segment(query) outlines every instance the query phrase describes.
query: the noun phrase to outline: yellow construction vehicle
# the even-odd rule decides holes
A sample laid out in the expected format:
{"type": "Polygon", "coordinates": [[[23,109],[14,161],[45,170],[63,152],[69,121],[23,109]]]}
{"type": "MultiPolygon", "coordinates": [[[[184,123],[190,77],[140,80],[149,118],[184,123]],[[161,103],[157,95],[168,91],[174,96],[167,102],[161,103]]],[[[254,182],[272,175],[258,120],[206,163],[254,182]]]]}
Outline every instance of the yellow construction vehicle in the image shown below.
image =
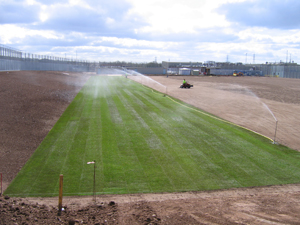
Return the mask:
{"type": "Polygon", "coordinates": [[[233,76],[242,76],[245,75],[241,72],[234,71],[233,74],[233,76]]]}

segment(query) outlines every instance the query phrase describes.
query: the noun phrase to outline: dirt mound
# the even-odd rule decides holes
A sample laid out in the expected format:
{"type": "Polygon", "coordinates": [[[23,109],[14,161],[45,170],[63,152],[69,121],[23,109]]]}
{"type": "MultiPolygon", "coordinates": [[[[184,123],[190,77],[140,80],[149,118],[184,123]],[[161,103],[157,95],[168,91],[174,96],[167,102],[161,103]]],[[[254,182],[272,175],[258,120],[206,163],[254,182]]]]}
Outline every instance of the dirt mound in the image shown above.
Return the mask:
{"type": "Polygon", "coordinates": [[[44,205],[28,203],[26,200],[6,197],[0,197],[0,224],[67,224],[111,224],[118,224],[118,206],[113,201],[108,204],[92,204],[76,210],[69,210],[67,206],[64,206],[63,211],[59,213],[57,207],[56,207],[44,205]]]}
{"type": "Polygon", "coordinates": [[[92,197],[64,197],[63,202],[64,210],[58,216],[58,198],[11,198],[0,197],[0,224],[93,224],[132,224],[136,225],[149,224],[167,224],[171,225],[192,224],[255,224],[259,225],[264,224],[299,224],[300,218],[299,212],[300,208],[299,200],[300,198],[300,185],[285,185],[283,186],[278,186],[232,189],[226,190],[178,193],[152,194],[116,195],[112,195],[98,196],[96,203],[92,201],[92,197]]]}

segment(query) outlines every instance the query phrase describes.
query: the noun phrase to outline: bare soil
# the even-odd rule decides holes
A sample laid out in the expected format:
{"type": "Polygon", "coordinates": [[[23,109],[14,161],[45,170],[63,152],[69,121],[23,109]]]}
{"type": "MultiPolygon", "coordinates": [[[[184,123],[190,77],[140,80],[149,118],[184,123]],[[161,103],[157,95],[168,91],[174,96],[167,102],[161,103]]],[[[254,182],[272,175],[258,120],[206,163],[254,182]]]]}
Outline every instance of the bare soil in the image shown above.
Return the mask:
{"type": "Polygon", "coordinates": [[[186,77],[180,76],[161,77],[154,76],[150,77],[163,85],[167,86],[167,94],[197,107],[224,119],[254,131],[268,137],[276,142],[300,151],[300,140],[299,136],[300,128],[300,79],[277,78],[267,77],[232,77],[222,76],[218,77],[200,76],[190,76],[186,77]],[[195,86],[186,90],[179,87],[185,77],[189,83],[195,86]],[[276,131],[276,119],[278,122],[276,131]]]}
{"type": "MultiPolygon", "coordinates": [[[[97,196],[96,202],[92,202],[92,197],[63,197],[63,210],[59,216],[57,208],[58,198],[18,198],[0,197],[0,224],[154,224],[300,224],[300,184],[295,184],[280,186],[260,187],[198,192],[121,195],[111,195],[97,196]]],[[[179,89],[183,77],[173,76],[151,76],[158,84],[146,78],[141,83],[159,89],[163,88],[169,95],[177,98],[220,117],[260,133],[294,149],[300,150],[300,142],[297,137],[300,129],[300,125],[298,120],[300,112],[300,79],[293,79],[254,77],[186,77],[189,83],[195,86],[190,89],[179,89]],[[278,121],[277,133],[275,138],[275,117],[278,121]]],[[[91,74],[66,73],[60,72],[21,71],[17,72],[0,72],[0,171],[3,175],[4,190],[13,179],[39,145],[91,74]]]]}

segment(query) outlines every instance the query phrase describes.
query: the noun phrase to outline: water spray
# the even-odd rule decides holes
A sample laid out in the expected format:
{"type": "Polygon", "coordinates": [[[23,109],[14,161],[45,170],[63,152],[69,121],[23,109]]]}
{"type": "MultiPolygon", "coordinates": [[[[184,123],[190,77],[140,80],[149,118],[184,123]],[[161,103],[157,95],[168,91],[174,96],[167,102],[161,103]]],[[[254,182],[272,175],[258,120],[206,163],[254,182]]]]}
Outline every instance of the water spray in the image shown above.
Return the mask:
{"type": "Polygon", "coordinates": [[[140,73],[136,71],[132,70],[130,70],[124,67],[120,67],[119,69],[117,68],[105,68],[105,72],[108,74],[119,74],[125,76],[125,78],[128,78],[130,76],[135,80],[143,85],[146,85],[145,82],[147,83],[147,80],[153,82],[153,84],[157,84],[165,90],[162,91],[163,90],[159,90],[157,91],[163,92],[165,91],[164,98],[167,94],[167,86],[164,85],[151,78],[140,73]],[[138,80],[137,80],[132,77],[138,77],[138,80]],[[145,79],[142,79],[143,78],[145,79]]]}
{"type": "Polygon", "coordinates": [[[165,86],[166,88],[165,94],[162,96],[165,97],[167,96],[167,86],[165,86]]]}
{"type": "Polygon", "coordinates": [[[275,140],[276,136],[277,128],[278,121],[276,120],[275,133],[274,137],[273,144],[275,144],[275,140]]]}
{"type": "MultiPolygon", "coordinates": [[[[263,102],[262,101],[257,95],[247,88],[243,87],[239,85],[238,86],[238,87],[244,89],[246,92],[248,94],[253,97],[254,97],[260,101],[263,105],[270,113],[274,119],[275,121],[275,129],[273,143],[273,144],[277,143],[275,142],[276,138],[277,128],[278,122],[277,118],[275,116],[268,106],[263,102]]],[[[271,138],[268,139],[272,140],[271,138]]]]}
{"type": "Polygon", "coordinates": [[[263,104],[267,109],[273,117],[276,123],[275,126],[275,131],[274,135],[273,144],[275,144],[277,129],[278,121],[274,114],[273,113],[268,106],[264,103],[263,104]]]}
{"type": "MultiPolygon", "coordinates": [[[[164,85],[153,79],[138,72],[131,70],[126,70],[127,74],[132,76],[136,76],[140,77],[140,78],[145,78],[145,80],[150,80],[152,82],[155,84],[158,84],[159,86],[164,87],[165,93],[163,96],[164,98],[167,94],[167,86],[164,85]]],[[[143,81],[145,81],[142,79],[140,81],[140,83],[143,85],[145,85],[143,81]]]]}

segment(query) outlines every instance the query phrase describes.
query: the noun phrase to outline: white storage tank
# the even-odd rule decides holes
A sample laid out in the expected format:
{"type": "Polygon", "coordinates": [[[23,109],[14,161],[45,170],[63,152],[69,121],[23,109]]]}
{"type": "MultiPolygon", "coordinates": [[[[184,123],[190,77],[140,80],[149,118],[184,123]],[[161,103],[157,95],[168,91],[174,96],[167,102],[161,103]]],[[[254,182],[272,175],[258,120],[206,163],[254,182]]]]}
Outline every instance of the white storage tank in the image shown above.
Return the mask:
{"type": "Polygon", "coordinates": [[[185,68],[180,68],[179,71],[179,75],[190,75],[191,73],[191,69],[185,68]]]}

